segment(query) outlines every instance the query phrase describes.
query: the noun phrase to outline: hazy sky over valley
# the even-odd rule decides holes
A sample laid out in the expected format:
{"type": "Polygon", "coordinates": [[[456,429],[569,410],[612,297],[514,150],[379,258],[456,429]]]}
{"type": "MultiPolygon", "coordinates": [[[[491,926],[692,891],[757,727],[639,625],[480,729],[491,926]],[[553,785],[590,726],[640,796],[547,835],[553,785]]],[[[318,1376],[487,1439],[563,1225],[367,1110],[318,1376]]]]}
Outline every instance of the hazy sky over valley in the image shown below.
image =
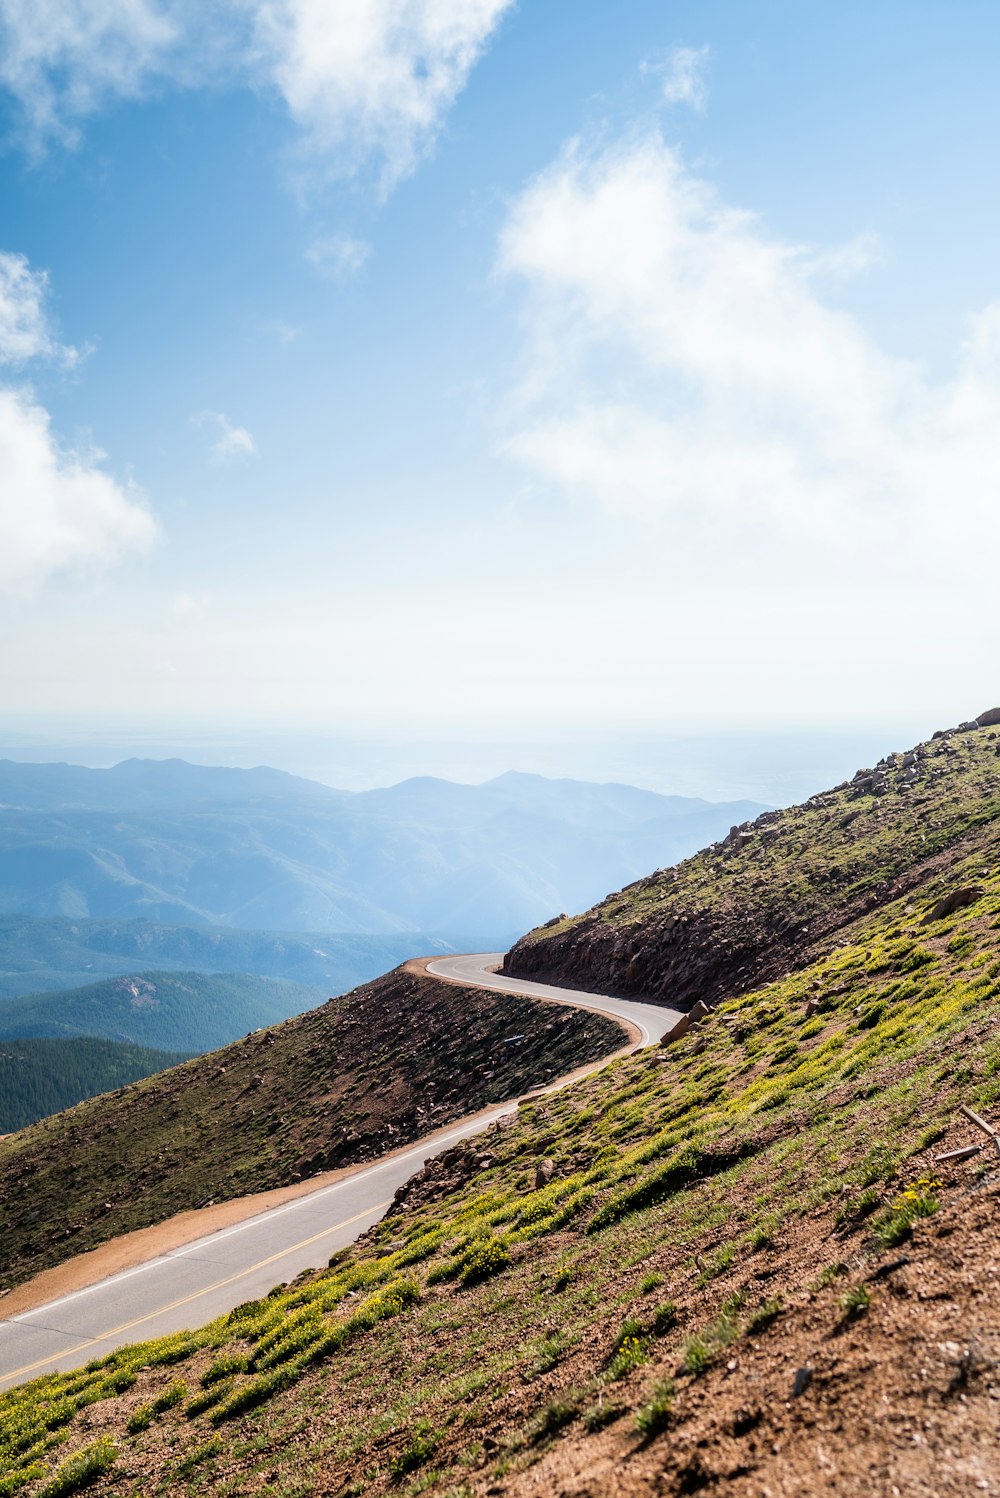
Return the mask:
{"type": "MultiPolygon", "coordinates": [[[[1000,11],[988,0],[806,6],[784,0],[215,0],[0,0],[0,750],[85,742],[181,751],[186,743],[336,776],[333,742],[345,745],[342,784],[414,771],[488,773],[515,767],[653,782],[656,750],[676,734],[829,732],[895,747],[1000,701],[996,558],[1000,527],[1000,97],[996,88],[1000,11]],[[370,748],[411,739],[410,761],[370,748]]],[[[736,793],[732,773],[705,783],[656,787],[736,793]]]]}

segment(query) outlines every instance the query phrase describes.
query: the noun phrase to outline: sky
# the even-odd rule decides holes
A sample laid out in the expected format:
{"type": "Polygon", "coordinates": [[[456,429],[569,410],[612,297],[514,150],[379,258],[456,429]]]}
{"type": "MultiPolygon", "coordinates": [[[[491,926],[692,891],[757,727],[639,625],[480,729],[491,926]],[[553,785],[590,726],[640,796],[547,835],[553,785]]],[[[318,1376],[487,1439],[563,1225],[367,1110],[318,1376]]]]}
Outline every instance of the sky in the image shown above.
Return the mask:
{"type": "Polygon", "coordinates": [[[357,786],[408,773],[531,768],[767,797],[777,782],[736,771],[776,740],[900,747],[1000,701],[996,567],[1000,486],[1000,10],[989,0],[804,6],[791,0],[89,0],[0,0],[0,745],[107,757],[119,745],[282,763],[357,786]],[[723,738],[727,772],[694,772],[723,738]]]}

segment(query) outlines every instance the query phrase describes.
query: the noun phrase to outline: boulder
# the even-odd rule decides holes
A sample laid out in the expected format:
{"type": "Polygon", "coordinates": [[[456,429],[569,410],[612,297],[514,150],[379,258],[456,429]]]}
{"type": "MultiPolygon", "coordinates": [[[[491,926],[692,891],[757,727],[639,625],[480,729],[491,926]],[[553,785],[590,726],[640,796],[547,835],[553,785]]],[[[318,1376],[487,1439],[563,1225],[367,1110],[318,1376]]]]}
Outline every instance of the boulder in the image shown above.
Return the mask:
{"type": "Polygon", "coordinates": [[[922,924],[926,925],[941,920],[959,910],[975,903],[985,893],[980,886],[958,888],[939,899],[923,917],[922,924]]]}
{"type": "Polygon", "coordinates": [[[997,707],[980,714],[977,720],[977,725],[979,728],[990,726],[1000,725],[1000,707],[997,707]]]}

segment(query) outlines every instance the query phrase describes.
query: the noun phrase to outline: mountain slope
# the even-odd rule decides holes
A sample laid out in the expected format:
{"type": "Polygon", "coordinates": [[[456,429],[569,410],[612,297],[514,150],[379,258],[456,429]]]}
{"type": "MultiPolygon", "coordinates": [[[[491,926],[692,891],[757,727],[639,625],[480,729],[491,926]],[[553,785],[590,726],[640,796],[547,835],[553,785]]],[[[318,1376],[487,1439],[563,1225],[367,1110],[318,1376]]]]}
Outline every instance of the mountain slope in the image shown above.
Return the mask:
{"type": "Polygon", "coordinates": [[[0,1039],[0,1134],[19,1130],[45,1117],[72,1107],[81,1100],[119,1088],[189,1059],[187,1055],[101,1039],[86,1037],[70,1039],[0,1039]]]}
{"type": "Polygon", "coordinates": [[[0,1143],[0,1220],[6,1285],[128,1230],[153,1223],[191,1206],[284,1185],[347,1163],[370,1159],[456,1117],[526,1090],[544,1079],[613,1051],[623,1042],[620,1027],[598,1015],[440,983],[401,968],[381,980],[246,1039],[107,1096],[97,1097],[0,1143]]]}
{"type": "Polygon", "coordinates": [[[940,734],[905,754],[892,755],[838,787],[785,812],[767,812],[673,869],[662,870],[607,898],[585,914],[531,932],[508,953],[505,970],[515,975],[661,1000],[681,1008],[746,990],[806,963],[826,949],[849,923],[902,895],[946,888],[954,866],[980,848],[993,858],[1000,812],[1000,737],[989,723],[940,734]]]}
{"type": "MultiPolygon", "coordinates": [[[[741,989],[738,953],[730,992],[721,968],[709,969],[717,1006],[680,1041],[617,1061],[577,1085],[528,1105],[481,1150],[449,1151],[404,1190],[387,1220],[328,1268],[195,1332],[116,1353],[90,1369],[0,1396],[0,1430],[14,1489],[37,1494],[61,1462],[89,1450],[97,1492],[182,1491],[300,1495],[423,1493],[459,1498],[556,1494],[641,1498],[905,1494],[923,1498],[995,1493],[1000,1316],[993,1287],[1000,1275],[1000,1161],[993,1143],[962,1107],[1000,1128],[1000,859],[990,760],[997,744],[987,728],[959,735],[940,764],[925,834],[935,845],[922,857],[910,836],[908,793],[886,793],[875,818],[862,790],[845,804],[870,819],[848,840],[853,823],[833,822],[800,884],[803,855],[818,842],[815,805],[788,812],[769,870],[780,902],[802,898],[825,933],[799,954],[779,923],[781,977],[741,989]],[[826,905],[815,878],[824,866],[847,872],[826,905]],[[892,894],[887,869],[907,887],[892,894]]],[[[747,930],[768,907],[756,878],[721,883],[726,904],[713,905],[702,866],[701,907],[739,920],[742,888],[747,930]]],[[[633,925],[650,918],[640,889],[633,925]]]]}
{"type": "Polygon", "coordinates": [[[283,1020],[316,1004],[324,995],[314,988],[256,975],[150,971],[124,975],[66,991],[26,995],[0,1002],[0,1038],[90,1036],[190,1053],[211,1050],[251,1031],[283,1020]]]}

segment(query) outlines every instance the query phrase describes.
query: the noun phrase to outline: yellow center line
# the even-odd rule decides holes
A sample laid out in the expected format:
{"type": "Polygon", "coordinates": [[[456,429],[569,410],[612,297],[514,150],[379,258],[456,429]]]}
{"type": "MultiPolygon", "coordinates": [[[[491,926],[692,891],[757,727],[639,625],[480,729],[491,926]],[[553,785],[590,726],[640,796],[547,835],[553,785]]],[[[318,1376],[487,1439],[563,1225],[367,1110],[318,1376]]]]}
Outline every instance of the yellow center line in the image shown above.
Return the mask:
{"type": "MultiPolygon", "coordinates": [[[[388,1201],[365,1209],[352,1217],[319,1232],[221,1280],[176,1300],[169,1304],[87,1339],[73,1347],[55,1355],[60,1359],[71,1356],[110,1338],[121,1334],[233,1283],[283,1258],[365,1218],[374,1213],[381,1213],[390,1205],[388,1201]]],[[[0,1384],[20,1379],[25,1375],[53,1361],[53,1357],[48,1355],[13,1372],[0,1375],[0,1384]]]]}

